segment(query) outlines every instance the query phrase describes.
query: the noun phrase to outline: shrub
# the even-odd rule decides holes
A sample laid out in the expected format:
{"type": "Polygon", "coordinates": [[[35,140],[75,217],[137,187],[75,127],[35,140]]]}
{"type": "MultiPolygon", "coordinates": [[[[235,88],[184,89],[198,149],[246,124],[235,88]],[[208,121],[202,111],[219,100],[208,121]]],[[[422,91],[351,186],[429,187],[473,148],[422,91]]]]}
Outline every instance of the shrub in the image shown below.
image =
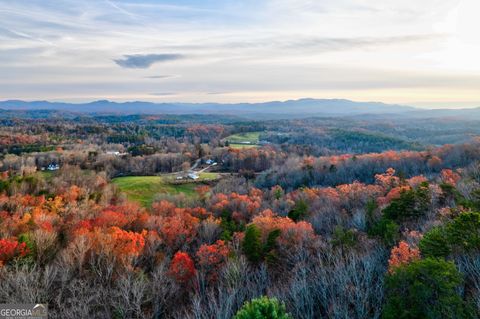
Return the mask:
{"type": "Polygon", "coordinates": [[[412,218],[417,218],[425,215],[428,210],[430,198],[428,184],[423,182],[417,189],[413,189],[405,191],[401,193],[399,198],[393,199],[389,206],[383,209],[384,216],[392,220],[397,221],[403,221],[412,218]]]}
{"type": "Polygon", "coordinates": [[[369,231],[369,235],[373,236],[377,236],[381,238],[386,245],[391,246],[395,244],[399,236],[398,234],[399,230],[399,225],[393,221],[387,218],[383,217],[371,227],[369,231]]]}
{"type": "Polygon", "coordinates": [[[280,302],[275,298],[269,298],[264,296],[264,297],[254,299],[250,302],[246,302],[243,306],[237,313],[234,317],[234,319],[289,319],[293,318],[290,314],[286,313],[285,304],[280,302]]]}
{"type": "Polygon", "coordinates": [[[345,248],[350,248],[355,246],[358,240],[358,237],[356,232],[352,229],[346,229],[341,226],[336,226],[334,230],[332,241],[333,246],[345,248]]]}
{"type": "Polygon", "coordinates": [[[426,233],[420,241],[419,246],[421,252],[424,257],[447,257],[451,253],[451,249],[448,241],[446,232],[444,227],[439,226],[433,228],[426,233]]]}
{"type": "Polygon", "coordinates": [[[288,213],[288,217],[297,222],[298,221],[302,219],[306,216],[308,210],[308,206],[306,202],[303,200],[298,200],[292,210],[288,213]]]}
{"type": "Polygon", "coordinates": [[[18,236],[18,242],[21,243],[25,243],[26,247],[31,254],[34,250],[34,244],[29,233],[23,233],[18,236]]]}

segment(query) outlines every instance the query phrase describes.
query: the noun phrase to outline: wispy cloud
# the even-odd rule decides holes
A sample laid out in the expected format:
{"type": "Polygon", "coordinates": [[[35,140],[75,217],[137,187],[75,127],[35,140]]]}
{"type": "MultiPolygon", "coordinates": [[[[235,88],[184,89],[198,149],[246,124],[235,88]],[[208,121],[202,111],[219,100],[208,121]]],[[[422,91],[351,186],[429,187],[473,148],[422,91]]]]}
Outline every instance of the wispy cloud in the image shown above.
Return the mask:
{"type": "Polygon", "coordinates": [[[226,92],[207,92],[208,95],[220,95],[232,93],[233,92],[229,92],[225,91],[226,92]]]}
{"type": "Polygon", "coordinates": [[[160,100],[172,92],[177,92],[172,100],[241,102],[245,101],[294,98],[307,96],[376,99],[390,102],[429,101],[445,96],[480,101],[478,90],[480,78],[480,41],[476,35],[480,23],[474,14],[480,7],[477,0],[462,0],[464,8],[457,9],[460,0],[395,0],[369,0],[362,4],[355,0],[213,0],[205,1],[183,0],[50,0],[0,1],[0,98],[61,99],[82,99],[103,98],[160,100]]]}
{"type": "Polygon", "coordinates": [[[115,9],[119,12],[123,14],[127,15],[131,17],[138,17],[138,16],[134,14],[129,11],[126,10],[114,3],[114,1],[106,0],[104,0],[106,3],[115,9]]]}
{"type": "Polygon", "coordinates": [[[180,54],[136,54],[134,55],[124,55],[122,59],[114,59],[113,61],[118,65],[124,68],[135,68],[144,69],[148,68],[155,63],[159,62],[163,62],[177,60],[183,58],[184,56],[180,54]]]}
{"type": "Polygon", "coordinates": [[[150,95],[157,96],[170,96],[177,95],[177,93],[171,92],[157,92],[153,93],[150,93],[150,95]]]}
{"type": "Polygon", "coordinates": [[[285,48],[294,48],[305,51],[307,49],[315,49],[319,52],[340,51],[352,49],[378,47],[385,47],[395,45],[401,45],[418,43],[441,39],[447,36],[443,34],[414,34],[408,35],[386,37],[358,37],[340,38],[318,37],[299,38],[295,39],[292,38],[279,45],[285,48]]]}
{"type": "Polygon", "coordinates": [[[44,43],[48,45],[53,45],[53,43],[49,41],[47,41],[41,38],[35,37],[29,34],[23,32],[17,31],[11,29],[3,28],[0,27],[0,35],[4,34],[3,35],[14,38],[27,39],[44,43]]]}
{"type": "Polygon", "coordinates": [[[153,75],[151,76],[146,76],[143,78],[152,79],[164,79],[177,77],[177,75],[153,75]]]}

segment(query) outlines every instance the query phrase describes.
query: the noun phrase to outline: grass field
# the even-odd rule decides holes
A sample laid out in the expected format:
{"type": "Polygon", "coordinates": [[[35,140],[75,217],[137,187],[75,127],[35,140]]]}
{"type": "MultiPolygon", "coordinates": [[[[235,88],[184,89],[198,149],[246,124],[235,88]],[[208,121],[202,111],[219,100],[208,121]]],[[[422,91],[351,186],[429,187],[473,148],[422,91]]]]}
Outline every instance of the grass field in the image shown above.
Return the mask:
{"type": "Polygon", "coordinates": [[[238,144],[230,143],[230,145],[228,145],[232,148],[237,149],[256,148],[260,147],[258,146],[260,145],[252,144],[254,145],[250,144],[238,144]]]}
{"type": "Polygon", "coordinates": [[[240,133],[231,135],[225,138],[225,140],[229,142],[231,148],[247,148],[258,147],[259,140],[259,136],[262,132],[249,132],[245,133],[240,133]]]}
{"type": "Polygon", "coordinates": [[[188,196],[196,196],[195,189],[198,185],[198,182],[213,180],[219,177],[214,173],[202,173],[197,181],[176,184],[172,183],[176,177],[172,174],[167,174],[160,176],[129,176],[114,178],[112,181],[120,190],[126,194],[129,200],[135,201],[146,207],[150,207],[154,199],[157,194],[177,194],[182,193],[188,196]]]}
{"type": "Polygon", "coordinates": [[[38,171],[37,173],[41,175],[44,179],[48,181],[52,179],[54,175],[54,172],[50,171],[38,171]]]}

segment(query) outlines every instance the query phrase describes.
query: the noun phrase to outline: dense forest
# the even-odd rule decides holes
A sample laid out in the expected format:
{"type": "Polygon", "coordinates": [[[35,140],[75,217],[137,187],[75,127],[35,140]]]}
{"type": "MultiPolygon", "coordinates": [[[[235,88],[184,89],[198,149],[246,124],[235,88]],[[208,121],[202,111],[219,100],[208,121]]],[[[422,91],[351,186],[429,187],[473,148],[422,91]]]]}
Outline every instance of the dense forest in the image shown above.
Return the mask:
{"type": "Polygon", "coordinates": [[[480,138],[480,121],[443,118],[387,118],[379,116],[325,117],[252,121],[232,116],[206,115],[84,115],[38,110],[3,116],[0,122],[0,303],[47,303],[51,318],[429,318],[480,318],[480,138]]]}

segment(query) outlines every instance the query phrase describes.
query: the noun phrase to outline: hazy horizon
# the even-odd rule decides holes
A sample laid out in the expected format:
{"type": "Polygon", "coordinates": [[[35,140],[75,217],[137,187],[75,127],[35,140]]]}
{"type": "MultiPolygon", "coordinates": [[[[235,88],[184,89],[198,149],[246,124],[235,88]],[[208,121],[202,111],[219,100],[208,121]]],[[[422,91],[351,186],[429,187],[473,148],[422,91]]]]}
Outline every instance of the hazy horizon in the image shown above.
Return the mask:
{"type": "Polygon", "coordinates": [[[434,0],[416,1],[372,0],[360,4],[352,0],[311,1],[307,0],[229,1],[157,0],[47,1],[0,1],[0,100],[14,99],[77,102],[105,99],[117,101],[186,102],[213,102],[224,103],[257,102],[306,98],[337,98],[358,101],[374,101],[428,108],[460,108],[480,106],[480,39],[476,34],[480,24],[476,16],[480,3],[474,0],[434,0]]]}
{"type": "Polygon", "coordinates": [[[186,103],[199,104],[222,104],[226,105],[231,104],[241,104],[245,103],[252,104],[257,104],[273,102],[279,102],[281,103],[289,101],[295,101],[308,99],[325,100],[346,100],[354,102],[369,103],[382,103],[393,106],[397,105],[410,107],[427,110],[442,109],[469,109],[480,108],[480,103],[476,104],[464,103],[449,103],[447,102],[437,103],[433,105],[429,105],[429,103],[410,104],[394,103],[389,103],[381,101],[363,100],[353,100],[340,98],[322,98],[300,97],[302,98],[289,99],[263,100],[248,102],[237,101],[229,102],[205,101],[200,102],[177,100],[151,100],[129,99],[108,99],[104,98],[94,99],[49,99],[45,100],[37,99],[16,99],[0,100],[0,103],[10,101],[37,102],[65,103],[68,104],[84,104],[102,101],[106,101],[118,103],[131,103],[136,102],[178,104],[186,103]]]}

